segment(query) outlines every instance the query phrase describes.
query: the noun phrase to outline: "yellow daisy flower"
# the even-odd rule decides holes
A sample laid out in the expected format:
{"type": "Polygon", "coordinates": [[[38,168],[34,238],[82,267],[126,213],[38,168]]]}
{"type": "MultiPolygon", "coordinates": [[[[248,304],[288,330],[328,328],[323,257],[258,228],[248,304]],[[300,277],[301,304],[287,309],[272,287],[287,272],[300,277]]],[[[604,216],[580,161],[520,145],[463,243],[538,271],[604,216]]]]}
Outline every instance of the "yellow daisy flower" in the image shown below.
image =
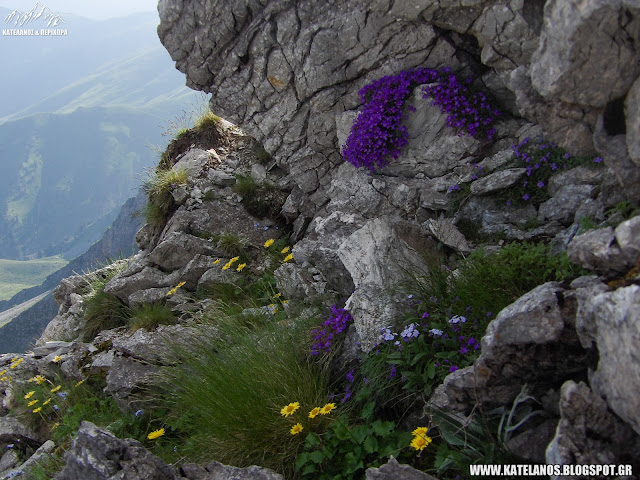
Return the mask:
{"type": "Polygon", "coordinates": [[[15,369],[19,364],[23,362],[23,360],[22,358],[18,358],[16,357],[13,362],[10,366],[10,369],[15,369]]]}
{"type": "Polygon", "coordinates": [[[75,384],[75,387],[77,387],[84,383],[85,381],[85,379],[84,379],[80,381],[75,384]]]}
{"type": "Polygon", "coordinates": [[[297,423],[292,427],[290,431],[291,435],[295,435],[300,433],[303,429],[303,425],[302,427],[301,423],[297,423]]]}
{"type": "Polygon", "coordinates": [[[51,398],[47,399],[44,403],[43,401],[43,406],[46,405],[47,405],[51,402],[51,398]]]}
{"type": "Polygon", "coordinates": [[[7,373],[7,372],[6,368],[4,371],[3,369],[0,373],[0,377],[1,376],[7,373]]]}
{"type": "Polygon", "coordinates": [[[60,356],[56,356],[53,360],[54,363],[57,363],[61,361],[62,359],[62,357],[60,356]]]}
{"type": "Polygon", "coordinates": [[[325,415],[331,413],[332,410],[336,408],[335,403],[328,403],[320,410],[320,414],[325,415]]]}
{"type": "Polygon", "coordinates": [[[283,262],[287,262],[293,259],[293,255],[291,254],[287,255],[283,260],[283,262]]]}
{"type": "Polygon", "coordinates": [[[26,405],[29,407],[30,407],[38,403],[39,401],[40,400],[37,399],[33,400],[26,405]]]}
{"type": "Polygon", "coordinates": [[[33,413],[37,413],[41,411],[42,409],[43,408],[39,407],[35,409],[34,408],[33,413]]]}
{"type": "Polygon", "coordinates": [[[212,263],[215,265],[220,263],[221,259],[219,258],[217,259],[212,263]]]}
{"type": "Polygon", "coordinates": [[[422,436],[427,434],[428,428],[426,427],[418,427],[411,433],[416,436],[422,436]]]}
{"type": "Polygon", "coordinates": [[[51,393],[55,393],[61,389],[61,385],[60,385],[56,387],[52,389],[51,388],[51,393]]]}
{"type": "Polygon", "coordinates": [[[239,260],[239,258],[241,257],[238,256],[234,257],[229,260],[229,264],[232,264],[239,260]]]}
{"type": "Polygon", "coordinates": [[[27,399],[31,398],[35,393],[35,391],[31,391],[26,394],[25,394],[24,398],[27,399]]]}
{"type": "Polygon", "coordinates": [[[288,246],[284,248],[281,251],[282,254],[288,253],[290,251],[290,247],[288,246]]]}
{"type": "Polygon", "coordinates": [[[156,439],[164,435],[166,433],[165,432],[164,428],[160,428],[162,429],[156,430],[148,434],[147,439],[154,440],[152,439],[156,439]]]}
{"type": "Polygon", "coordinates": [[[300,406],[299,402],[293,402],[286,406],[281,409],[281,415],[287,417],[293,414],[297,410],[301,407],[300,406]]]}
{"type": "Polygon", "coordinates": [[[267,248],[271,246],[276,241],[272,238],[270,239],[269,239],[264,243],[264,247],[267,248]]]}
{"type": "Polygon", "coordinates": [[[411,447],[418,451],[422,451],[425,448],[432,442],[431,438],[425,435],[423,436],[415,436],[410,444],[411,447]]]}
{"type": "Polygon", "coordinates": [[[243,270],[246,266],[246,263],[243,263],[239,265],[238,266],[236,270],[239,272],[243,270]]]}
{"type": "Polygon", "coordinates": [[[319,415],[321,411],[320,407],[314,407],[309,413],[308,417],[310,418],[314,418],[318,415],[319,415]]]}

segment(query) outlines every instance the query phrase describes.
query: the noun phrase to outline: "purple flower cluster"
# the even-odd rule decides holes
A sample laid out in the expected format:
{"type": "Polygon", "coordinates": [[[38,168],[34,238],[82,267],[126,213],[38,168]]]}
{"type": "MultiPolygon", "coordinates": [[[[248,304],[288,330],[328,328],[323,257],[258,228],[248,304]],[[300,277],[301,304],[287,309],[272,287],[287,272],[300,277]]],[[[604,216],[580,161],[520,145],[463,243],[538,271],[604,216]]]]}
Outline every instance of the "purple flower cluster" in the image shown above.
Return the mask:
{"type": "Polygon", "coordinates": [[[524,190],[520,192],[520,199],[540,203],[548,198],[548,194],[544,188],[548,185],[548,180],[555,170],[564,169],[579,164],[602,163],[602,157],[596,157],[591,160],[586,157],[575,157],[570,154],[566,153],[553,142],[543,142],[537,145],[533,145],[527,136],[518,144],[511,147],[518,161],[516,166],[524,167],[526,171],[526,178],[521,185],[524,190]]]}
{"type": "MultiPolygon", "coordinates": [[[[473,136],[484,131],[490,141],[497,131],[489,125],[501,114],[488,103],[486,95],[480,92],[471,94],[468,86],[471,82],[470,78],[466,80],[464,85],[460,83],[455,75],[446,68],[439,71],[427,68],[405,70],[394,76],[386,76],[362,88],[359,93],[364,108],[355,121],[343,149],[343,158],[357,168],[366,167],[372,172],[387,165],[390,157],[396,159],[404,146],[408,143],[408,131],[403,124],[405,101],[413,89],[419,84],[430,84],[423,90],[423,97],[433,96],[432,105],[438,106],[443,113],[448,113],[447,126],[460,129],[466,129],[468,135],[473,136]]],[[[409,106],[412,111],[416,108],[409,106]]]]}
{"type": "Polygon", "coordinates": [[[312,355],[317,355],[321,352],[330,352],[332,341],[336,335],[345,331],[349,323],[353,321],[353,318],[345,308],[340,308],[335,305],[331,306],[331,313],[328,319],[323,323],[323,327],[316,329],[312,332],[315,341],[316,341],[312,347],[312,355]]]}
{"type": "Polygon", "coordinates": [[[404,117],[403,109],[405,101],[415,86],[422,83],[427,83],[435,80],[437,76],[437,71],[429,69],[411,69],[400,73],[395,76],[386,76],[362,88],[359,93],[361,100],[364,105],[362,111],[354,123],[343,150],[343,158],[358,168],[363,166],[374,172],[376,167],[382,168],[388,164],[388,155],[395,159],[399,156],[401,149],[408,143],[408,133],[406,127],[402,124],[404,117]]]}
{"type": "Polygon", "coordinates": [[[433,97],[432,105],[439,107],[442,113],[448,113],[446,121],[447,126],[461,130],[459,136],[466,130],[468,136],[474,137],[483,131],[490,141],[495,134],[497,129],[490,127],[496,117],[500,116],[501,112],[489,104],[487,96],[481,92],[472,93],[469,88],[473,78],[467,78],[462,84],[449,68],[442,68],[439,75],[439,83],[426,86],[423,91],[423,97],[433,97]]]}

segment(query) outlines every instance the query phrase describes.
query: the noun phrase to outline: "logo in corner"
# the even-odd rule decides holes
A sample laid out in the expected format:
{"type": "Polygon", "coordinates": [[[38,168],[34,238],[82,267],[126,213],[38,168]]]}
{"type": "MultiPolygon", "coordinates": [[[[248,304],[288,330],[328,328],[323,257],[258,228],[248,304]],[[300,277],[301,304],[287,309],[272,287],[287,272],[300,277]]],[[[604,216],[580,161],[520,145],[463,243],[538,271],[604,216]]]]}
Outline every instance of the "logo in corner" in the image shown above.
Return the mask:
{"type": "Polygon", "coordinates": [[[5,17],[5,22],[12,28],[2,29],[3,36],[64,36],[68,35],[67,29],[62,28],[66,23],[62,17],[58,14],[53,12],[46,6],[37,1],[35,5],[29,11],[25,12],[15,9],[5,17]],[[32,28],[40,25],[42,28],[32,28]]]}

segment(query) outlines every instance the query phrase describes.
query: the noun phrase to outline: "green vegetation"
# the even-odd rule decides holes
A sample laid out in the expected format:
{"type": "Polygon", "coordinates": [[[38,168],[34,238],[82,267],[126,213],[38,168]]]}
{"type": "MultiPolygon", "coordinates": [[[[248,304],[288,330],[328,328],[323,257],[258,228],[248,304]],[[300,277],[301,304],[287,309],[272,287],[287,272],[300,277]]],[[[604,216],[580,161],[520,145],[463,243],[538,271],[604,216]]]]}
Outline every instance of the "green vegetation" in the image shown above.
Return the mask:
{"type": "Polygon", "coordinates": [[[144,212],[145,218],[148,224],[157,227],[163,226],[175,205],[175,203],[171,192],[177,187],[186,185],[187,179],[187,172],[184,170],[162,169],[158,168],[154,173],[150,174],[149,179],[143,184],[143,188],[148,197],[148,202],[144,212]]]}
{"type": "Polygon", "coordinates": [[[38,285],[42,283],[48,275],[58,270],[66,265],[69,262],[60,256],[54,256],[34,260],[22,261],[4,259],[0,259],[0,300],[8,299],[23,289],[38,285]]]}
{"type": "Polygon", "coordinates": [[[170,325],[175,324],[177,320],[175,315],[168,306],[161,303],[154,303],[152,304],[143,304],[139,309],[134,310],[129,321],[130,329],[133,331],[143,328],[150,331],[156,328],[160,325],[170,325]]]}
{"type": "Polygon", "coordinates": [[[233,188],[235,192],[242,196],[242,204],[249,213],[258,218],[271,217],[278,216],[286,198],[286,196],[273,185],[267,182],[259,185],[252,177],[238,174],[236,176],[236,183],[233,188]]]}
{"type": "Polygon", "coordinates": [[[217,326],[222,335],[208,334],[205,328],[199,342],[175,354],[182,363],[170,371],[163,390],[169,392],[169,406],[172,412],[168,425],[186,442],[181,451],[191,459],[203,461],[215,458],[224,463],[240,466],[259,464],[292,476],[294,460],[304,440],[300,435],[291,435],[292,421],[282,418],[281,409],[289,403],[298,402],[305,405],[323,406],[326,402],[328,376],[326,369],[314,363],[304,351],[310,325],[309,319],[288,321],[286,326],[271,322],[257,329],[238,325],[234,317],[218,318],[217,326]]]}
{"type": "Polygon", "coordinates": [[[194,129],[202,131],[207,129],[219,127],[221,124],[221,119],[211,111],[208,110],[194,122],[194,129]]]}

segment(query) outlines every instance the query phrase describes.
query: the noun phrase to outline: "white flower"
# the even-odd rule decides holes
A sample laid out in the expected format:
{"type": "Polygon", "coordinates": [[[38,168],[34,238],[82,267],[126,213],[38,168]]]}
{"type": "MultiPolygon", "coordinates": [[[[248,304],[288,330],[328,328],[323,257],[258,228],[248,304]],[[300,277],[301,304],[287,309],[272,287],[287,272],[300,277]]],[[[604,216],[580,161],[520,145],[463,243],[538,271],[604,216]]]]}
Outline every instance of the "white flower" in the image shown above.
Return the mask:
{"type": "Polygon", "coordinates": [[[466,318],[462,316],[453,316],[449,321],[450,324],[464,323],[466,322],[466,318]]]}
{"type": "Polygon", "coordinates": [[[435,336],[441,336],[443,335],[443,331],[438,329],[432,329],[428,332],[435,336]]]}

